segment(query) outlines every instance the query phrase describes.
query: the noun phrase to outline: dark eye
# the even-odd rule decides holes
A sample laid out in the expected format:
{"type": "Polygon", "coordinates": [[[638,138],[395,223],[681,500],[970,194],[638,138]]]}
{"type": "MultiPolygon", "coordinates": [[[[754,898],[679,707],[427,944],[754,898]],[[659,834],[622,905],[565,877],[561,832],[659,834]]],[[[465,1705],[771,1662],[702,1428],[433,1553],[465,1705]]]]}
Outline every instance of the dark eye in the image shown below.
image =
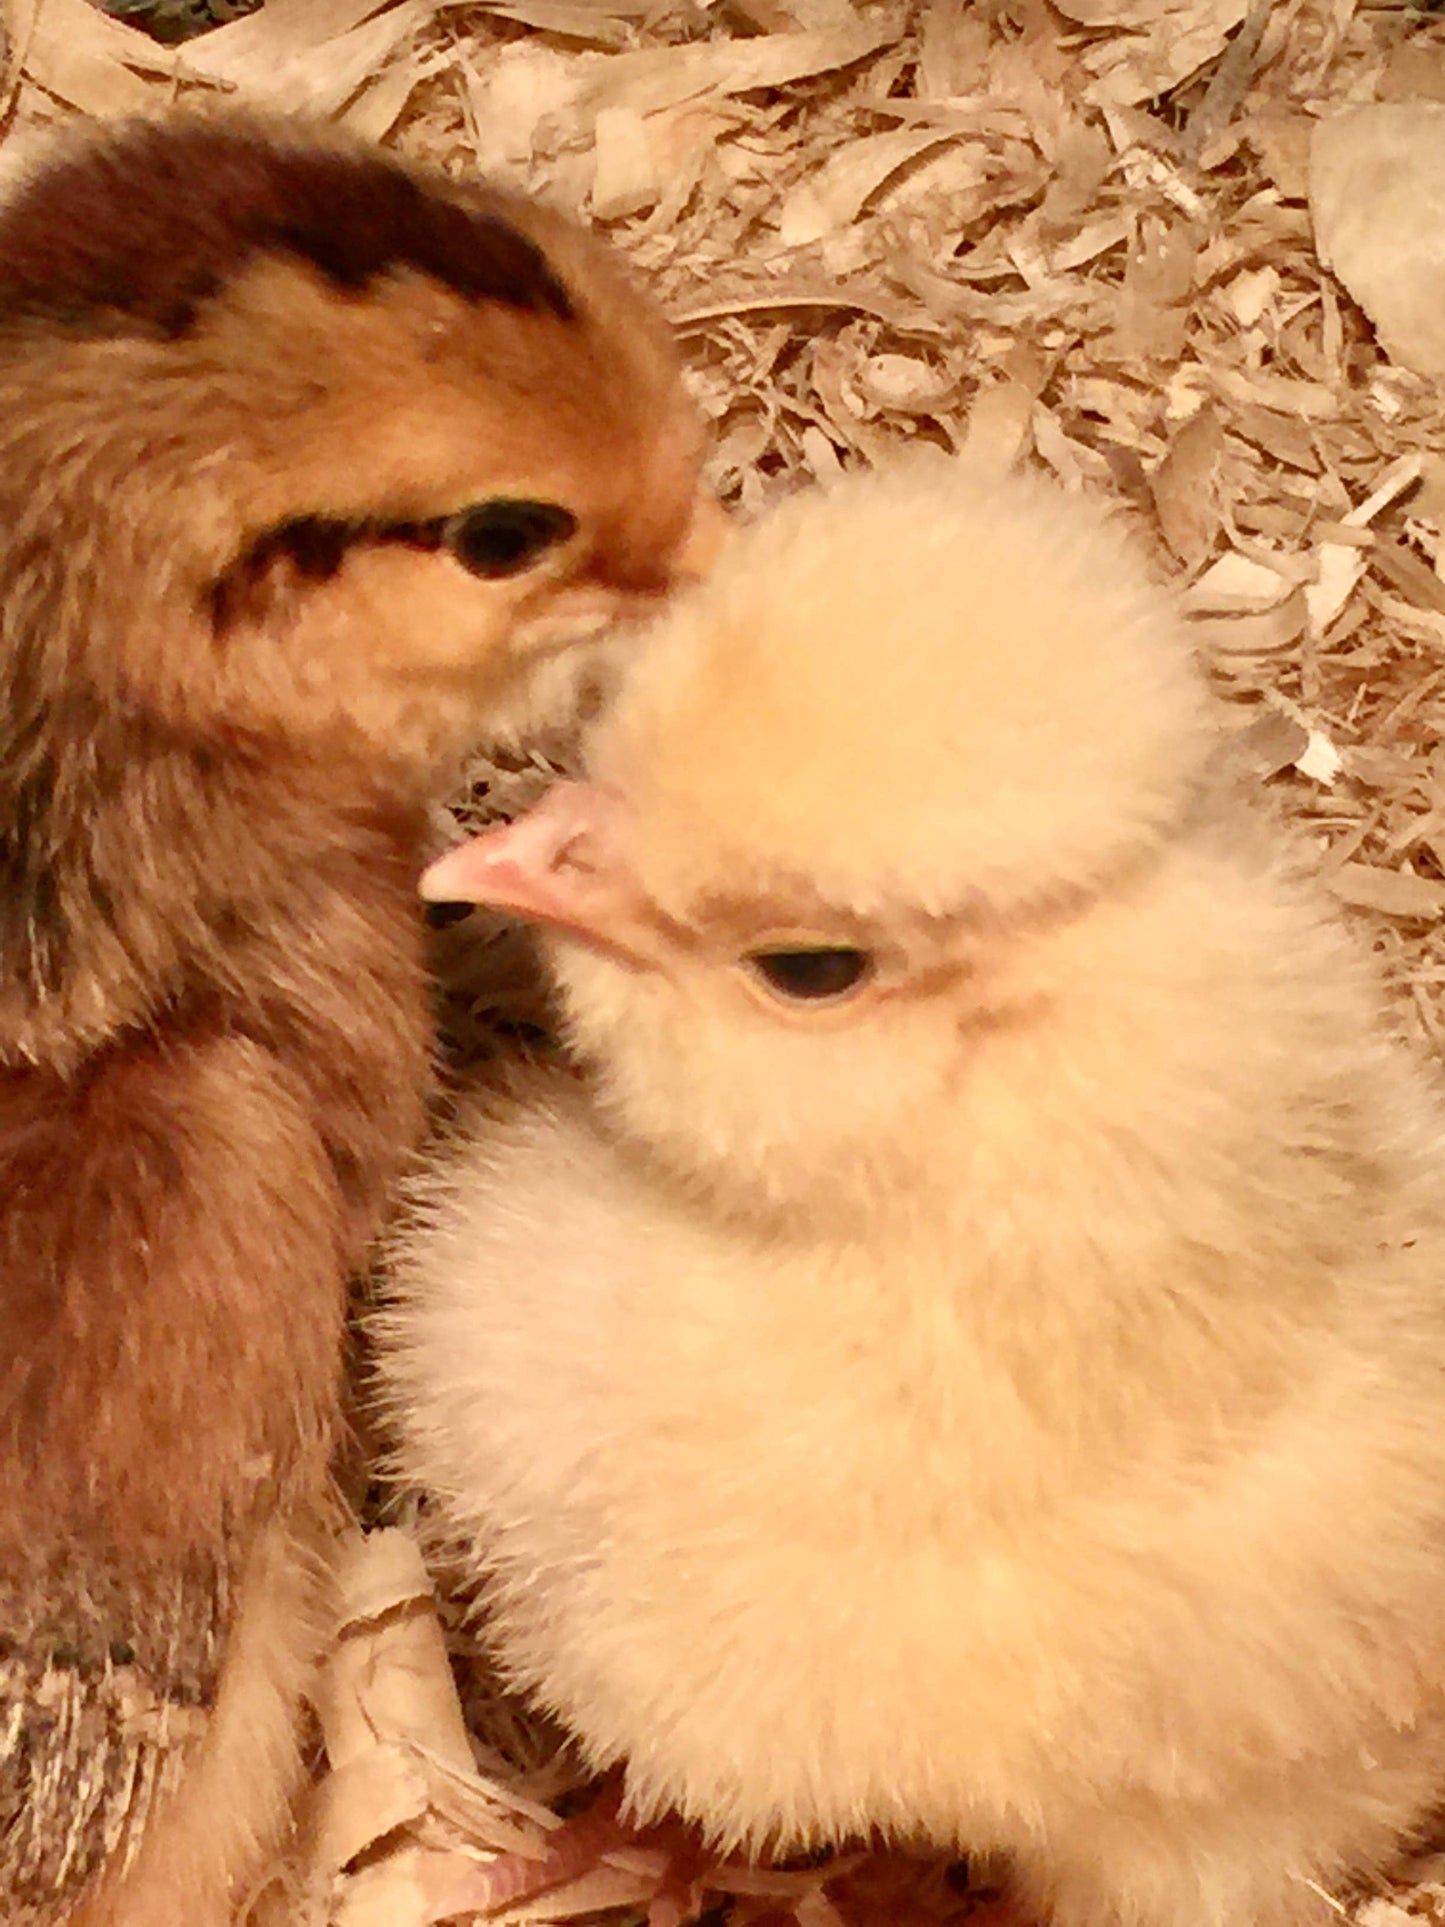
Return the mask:
{"type": "Polygon", "coordinates": [[[841,997],[859,985],[872,969],[872,957],[865,951],[847,947],[812,947],[758,951],[749,955],[745,961],[761,980],[778,995],[797,1002],[818,1002],[841,997]]]}
{"type": "Polygon", "coordinates": [[[500,499],[473,506],[449,518],[444,531],[444,542],[465,568],[482,577],[496,579],[516,575],[530,568],[544,553],[570,537],[577,528],[575,517],[555,503],[500,499]]]}

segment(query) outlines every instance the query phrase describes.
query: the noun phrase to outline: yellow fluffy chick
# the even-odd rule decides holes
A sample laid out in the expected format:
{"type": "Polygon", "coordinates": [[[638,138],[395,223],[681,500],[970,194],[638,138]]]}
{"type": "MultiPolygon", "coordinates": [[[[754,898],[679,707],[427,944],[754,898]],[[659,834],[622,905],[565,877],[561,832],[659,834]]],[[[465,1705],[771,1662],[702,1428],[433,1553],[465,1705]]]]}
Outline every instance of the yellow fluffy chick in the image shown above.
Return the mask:
{"type": "Polygon", "coordinates": [[[511,1677],[572,1727],[596,1767],[622,1762],[639,1816],[675,1806],[723,1843],[795,1849],[867,1833],[1011,1856],[1019,1901],[1069,1927],[1258,1927],[1328,1918],[1324,1891],[1381,1866],[1445,1792],[1445,1232],[1441,1112],[1418,1067],[1387,1035],[1381,993],[1295,851],[1217,769],[1217,736],[1176,608],[1102,512],[1029,481],[958,470],[900,470],[795,500],[739,540],[712,580],[660,624],[592,738],[586,778],[435,865],[425,889],[510,907],[541,922],[582,1076],[543,1069],[475,1102],[398,1243],[385,1379],[404,1463],[483,1586],[490,1638],[511,1677]]]}

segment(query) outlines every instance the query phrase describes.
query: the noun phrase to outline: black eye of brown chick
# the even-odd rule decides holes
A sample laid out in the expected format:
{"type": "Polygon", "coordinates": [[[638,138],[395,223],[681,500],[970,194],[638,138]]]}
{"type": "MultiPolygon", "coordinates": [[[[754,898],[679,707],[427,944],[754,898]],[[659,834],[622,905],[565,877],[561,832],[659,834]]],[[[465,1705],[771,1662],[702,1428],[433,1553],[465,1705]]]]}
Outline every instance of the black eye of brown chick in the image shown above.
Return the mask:
{"type": "Polygon", "coordinates": [[[550,549],[568,540],[576,531],[576,518],[557,504],[503,500],[475,506],[450,519],[443,534],[447,547],[465,567],[482,577],[500,579],[528,568],[550,549]]]}
{"type": "Polygon", "coordinates": [[[324,1573],[344,1301],[421,1120],[432,1049],[415,889],[432,804],[488,721],[528,710],[540,669],[566,694],[560,659],[697,566],[715,514],[698,490],[700,436],[665,327],[603,247],[521,197],[426,177],[339,137],[229,118],[132,125],[65,138],[0,212],[0,1204],[0,1913],[9,1921],[227,1922],[279,1841],[298,1779],[297,1704],[329,1611],[324,1573]]]}

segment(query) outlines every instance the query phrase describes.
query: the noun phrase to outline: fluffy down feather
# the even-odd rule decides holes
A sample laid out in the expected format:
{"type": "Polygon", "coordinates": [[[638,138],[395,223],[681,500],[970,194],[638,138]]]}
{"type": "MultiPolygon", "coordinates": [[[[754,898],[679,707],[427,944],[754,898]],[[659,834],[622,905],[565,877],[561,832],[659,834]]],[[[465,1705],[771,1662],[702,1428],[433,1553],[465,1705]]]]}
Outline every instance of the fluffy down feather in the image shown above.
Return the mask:
{"type": "Polygon", "coordinates": [[[905,468],[795,500],[738,540],[712,579],[661,622],[591,740],[587,778],[437,864],[426,885],[538,919],[582,1073],[536,1069],[474,1097],[395,1244],[384,1384],[405,1473],[432,1493],[438,1532],[471,1562],[496,1651],[513,1678],[570,1725],[597,1767],[621,1761],[639,1814],[677,1807],[724,1843],[800,1848],[868,1832],[1011,1855],[1020,1899],[1068,1927],[1276,1927],[1328,1917],[1319,1890],[1380,1868],[1445,1790],[1445,1244],[1439,1096],[1388,1032],[1381,991],[1284,833],[1221,772],[1215,731],[1177,609],[1102,513],[1034,481],[905,468]]]}

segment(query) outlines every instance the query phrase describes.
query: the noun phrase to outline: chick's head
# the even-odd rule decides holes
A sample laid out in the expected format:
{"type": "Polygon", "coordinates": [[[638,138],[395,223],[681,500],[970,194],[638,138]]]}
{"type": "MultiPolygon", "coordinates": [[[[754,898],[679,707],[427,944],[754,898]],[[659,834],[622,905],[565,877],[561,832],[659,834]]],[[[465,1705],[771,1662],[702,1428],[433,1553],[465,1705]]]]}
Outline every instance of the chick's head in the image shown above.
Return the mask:
{"type": "Polygon", "coordinates": [[[379,762],[427,760],[460,744],[555,654],[670,587],[714,513],[699,491],[700,434],[665,326],[603,246],[525,198],[427,176],[336,136],[229,117],[145,122],[68,138],[0,208],[0,574],[6,663],[17,707],[57,692],[104,709],[132,707],[181,727],[257,728],[307,740],[356,735],[379,762]]]}
{"type": "Polygon", "coordinates": [[[573,1034],[623,1125],[693,1177],[739,1174],[787,1201],[820,1185],[866,1196],[873,1181],[887,1184],[927,1110],[945,1101],[982,1032],[1029,1017],[1028,945],[1149,861],[1190,808],[1212,741],[1201,688],[1178,617],[1128,540],[1103,511],[1027,478],[990,476],[942,461],[864,477],[794,499],[736,540],[711,577],[655,626],[588,742],[586,782],[561,786],[517,824],[460,847],[428,874],[427,892],[508,906],[543,923],[573,1034]]]}

